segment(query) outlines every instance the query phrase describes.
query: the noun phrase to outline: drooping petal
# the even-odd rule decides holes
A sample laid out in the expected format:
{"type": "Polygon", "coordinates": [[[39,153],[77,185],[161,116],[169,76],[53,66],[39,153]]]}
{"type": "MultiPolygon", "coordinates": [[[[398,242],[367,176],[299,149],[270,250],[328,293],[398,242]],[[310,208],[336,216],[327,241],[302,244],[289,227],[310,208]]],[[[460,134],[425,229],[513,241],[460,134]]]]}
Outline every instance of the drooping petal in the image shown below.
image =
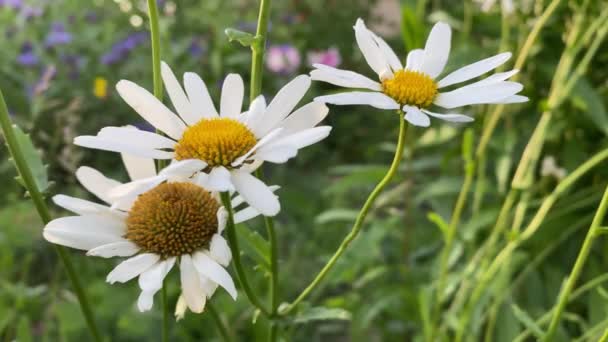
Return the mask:
{"type": "Polygon", "coordinates": [[[244,85],[241,76],[237,74],[229,74],[225,79],[222,88],[220,107],[220,116],[227,118],[237,118],[241,112],[244,95],[244,85]]]}
{"type": "Polygon", "coordinates": [[[146,158],[161,159],[172,159],[174,156],[174,152],[164,151],[148,147],[135,146],[126,141],[107,140],[109,139],[95,136],[79,136],[74,139],[74,144],[79,146],[96,149],[115,152],[124,153],[146,158]]]}
{"type": "Polygon", "coordinates": [[[165,86],[167,92],[175,109],[184,122],[189,125],[193,125],[203,118],[200,112],[195,110],[192,105],[170,67],[163,61],[161,65],[161,73],[165,86]]]}
{"type": "Polygon", "coordinates": [[[243,123],[248,126],[255,126],[258,121],[263,119],[263,115],[265,114],[266,106],[266,101],[264,95],[260,95],[254,99],[251,103],[246,117],[243,123]]]}
{"type": "Polygon", "coordinates": [[[415,126],[426,127],[430,126],[430,118],[425,114],[418,108],[413,106],[404,106],[403,110],[406,112],[405,119],[406,120],[415,126]]]}
{"type": "Polygon", "coordinates": [[[222,236],[218,234],[214,234],[211,241],[209,250],[210,252],[210,256],[222,266],[227,267],[232,259],[232,256],[230,248],[226,240],[222,236]]]}
{"type": "Polygon", "coordinates": [[[160,260],[160,256],[150,253],[142,253],[144,254],[139,254],[124,261],[117,265],[107,276],[106,281],[111,284],[118,282],[124,283],[138,276],[143,272],[150,268],[160,260]]]}
{"type": "Polygon", "coordinates": [[[310,102],[297,110],[290,115],[280,123],[280,127],[282,127],[281,136],[285,136],[302,130],[314,127],[322,121],[327,116],[329,109],[323,102],[310,102]]]}
{"type": "Polygon", "coordinates": [[[291,112],[303,97],[309,88],[311,83],[310,77],[306,75],[299,75],[283,87],[276,95],[267,107],[262,120],[258,120],[255,122],[250,122],[249,126],[253,133],[258,137],[262,137],[277,127],[276,125],[291,113],[291,112]]]}
{"type": "Polygon", "coordinates": [[[121,215],[120,213],[114,212],[109,207],[85,200],[73,197],[59,194],[61,195],[56,195],[52,198],[54,203],[59,206],[65,209],[80,215],[104,215],[102,214],[111,215],[121,215]]]}
{"type": "Polygon", "coordinates": [[[153,297],[162,287],[163,281],[165,277],[174,265],[176,258],[172,257],[158,262],[147,270],[140,274],[138,281],[141,291],[140,295],[137,302],[138,308],[140,312],[148,311],[152,308],[153,302],[153,297]]]}
{"type": "Polygon", "coordinates": [[[497,73],[490,76],[484,79],[478,81],[474,83],[462,87],[460,88],[471,87],[484,87],[489,85],[498,83],[507,79],[518,73],[519,70],[516,69],[505,72],[497,73]]]}
{"type": "Polygon", "coordinates": [[[218,117],[219,115],[210,96],[207,88],[200,76],[195,73],[189,72],[184,73],[184,83],[186,92],[193,108],[199,115],[205,118],[211,118],[218,117]]]}
{"type": "Polygon", "coordinates": [[[316,97],[313,101],[339,105],[369,105],[376,108],[392,110],[400,108],[400,106],[395,100],[384,94],[376,92],[347,92],[343,93],[316,97]]]}
{"type": "Polygon", "coordinates": [[[46,225],[43,231],[44,238],[49,242],[69,247],[84,250],[92,249],[105,244],[121,241],[126,228],[123,221],[106,215],[89,215],[85,216],[74,216],[58,218],[51,221],[46,225]]]}
{"type": "Polygon", "coordinates": [[[121,153],[121,157],[131,180],[139,180],[156,176],[156,171],[154,159],[148,158],[143,158],[124,153],[121,153]]]}
{"type": "Polygon", "coordinates": [[[424,51],[424,55],[421,68],[421,71],[427,74],[432,78],[435,78],[441,74],[447,63],[450,51],[451,41],[451,30],[449,25],[442,22],[438,22],[433,27],[427,39],[424,51]]]}
{"type": "Polygon", "coordinates": [[[201,252],[196,252],[193,257],[194,265],[200,274],[210,279],[226,290],[232,298],[236,300],[237,292],[233,281],[229,273],[218,263],[205,253],[201,252]]]}
{"type": "Polygon", "coordinates": [[[378,83],[360,74],[351,71],[343,70],[320,64],[315,64],[313,65],[316,69],[310,73],[312,80],[325,82],[343,87],[352,88],[360,88],[373,90],[377,91],[381,91],[381,85],[378,83]]]}
{"type": "Polygon", "coordinates": [[[218,167],[214,167],[209,174],[208,178],[203,186],[208,190],[221,192],[226,191],[233,191],[234,187],[231,181],[230,171],[224,167],[220,166],[218,167]]]}
{"type": "Polygon", "coordinates": [[[267,185],[257,178],[246,172],[240,170],[236,170],[231,173],[231,179],[237,192],[242,196],[249,205],[255,208],[266,216],[275,216],[280,210],[280,204],[276,195],[274,195],[267,185]]]}
{"type": "Polygon", "coordinates": [[[105,258],[116,257],[118,256],[123,257],[128,257],[133,255],[138,252],[140,248],[132,242],[127,240],[122,240],[124,241],[115,242],[99,246],[88,251],[87,254],[89,256],[96,256],[105,258]]]}
{"type": "Polygon", "coordinates": [[[414,71],[420,71],[424,58],[424,50],[422,49],[414,49],[409,52],[407,56],[406,65],[406,69],[414,71]]]}
{"type": "Polygon", "coordinates": [[[364,57],[368,64],[379,76],[384,74],[386,71],[391,70],[380,48],[375,42],[371,32],[366,27],[362,19],[357,19],[356,23],[354,27],[356,41],[364,57]]]}
{"type": "Polygon", "coordinates": [[[162,170],[159,174],[160,175],[168,177],[181,177],[179,176],[190,177],[196,173],[206,168],[207,167],[207,163],[199,159],[186,159],[180,161],[174,162],[162,170]]]}
{"type": "Polygon", "coordinates": [[[192,312],[201,313],[204,308],[206,300],[206,295],[201,289],[199,273],[194,266],[191,256],[187,254],[181,256],[180,269],[180,274],[182,291],[182,295],[188,307],[192,312]]]}
{"type": "Polygon", "coordinates": [[[461,123],[470,122],[474,121],[474,118],[461,114],[451,113],[443,114],[431,112],[423,109],[422,111],[426,114],[433,117],[446,121],[450,122],[461,123]]]}
{"type": "Polygon", "coordinates": [[[491,103],[514,95],[524,88],[521,84],[514,82],[504,82],[495,83],[482,87],[472,85],[464,87],[445,93],[438,94],[434,101],[434,104],[449,109],[474,104],[478,104],[491,103]]]}
{"type": "Polygon", "coordinates": [[[106,177],[98,171],[90,167],[82,166],[75,173],[76,177],[80,183],[83,187],[103,201],[107,203],[111,203],[111,199],[109,195],[110,190],[116,187],[121,185],[121,183],[115,180],[106,177]]]}
{"type": "Polygon", "coordinates": [[[474,78],[484,74],[498,67],[506,62],[510,59],[512,54],[510,52],[506,52],[482,60],[458,69],[449,74],[438,82],[438,88],[445,87],[454,84],[463,82],[474,78]]]}
{"type": "Polygon", "coordinates": [[[128,142],[130,145],[141,148],[166,149],[172,149],[176,143],[175,141],[156,133],[152,132],[144,131],[132,126],[116,127],[111,126],[103,128],[98,132],[97,137],[111,141],[122,142],[128,142]]]}
{"type": "Polygon", "coordinates": [[[172,138],[177,140],[180,139],[182,134],[185,129],[185,125],[181,119],[172,112],[160,101],[146,90],[134,83],[126,80],[122,80],[117,83],[116,88],[123,100],[137,112],[141,116],[152,125],[165,133],[172,138]]]}
{"type": "Polygon", "coordinates": [[[234,160],[231,165],[234,167],[240,166],[242,163],[258,149],[270,143],[274,140],[279,136],[283,129],[284,128],[278,127],[266,135],[261,139],[246,153],[240,157],[234,160]]]}
{"type": "Polygon", "coordinates": [[[393,49],[387,44],[385,40],[376,34],[371,31],[368,31],[371,33],[372,37],[382,53],[385,59],[392,69],[395,72],[404,68],[398,57],[395,53],[393,49]]]}
{"type": "Polygon", "coordinates": [[[494,102],[490,102],[493,104],[507,104],[520,103],[524,103],[529,101],[529,98],[525,96],[519,95],[514,95],[510,96],[494,102]]]}

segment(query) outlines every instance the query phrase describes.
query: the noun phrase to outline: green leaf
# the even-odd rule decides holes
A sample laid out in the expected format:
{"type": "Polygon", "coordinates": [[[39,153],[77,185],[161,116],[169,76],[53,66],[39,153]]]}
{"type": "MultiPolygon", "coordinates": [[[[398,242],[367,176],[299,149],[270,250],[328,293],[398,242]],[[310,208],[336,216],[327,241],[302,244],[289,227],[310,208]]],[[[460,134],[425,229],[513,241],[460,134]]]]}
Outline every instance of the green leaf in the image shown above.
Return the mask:
{"type": "Polygon", "coordinates": [[[270,270],[270,266],[269,243],[259,234],[245,225],[240,224],[236,225],[237,235],[245,241],[245,247],[251,252],[250,256],[255,259],[258,264],[268,271],[270,270]]]}
{"type": "MultiPolygon", "coordinates": [[[[17,126],[13,124],[13,129],[18,143],[27,164],[30,169],[36,185],[40,192],[43,192],[47,190],[49,186],[47,170],[42,161],[40,154],[35,148],[28,134],[26,134],[17,126]]],[[[18,182],[25,187],[22,177],[16,177],[18,182]]]]}
{"type": "Polygon", "coordinates": [[[515,304],[513,304],[512,307],[513,312],[516,318],[527,328],[539,339],[546,334],[542,330],[536,323],[534,319],[526,312],[520,308],[515,304]]]}
{"type": "Polygon", "coordinates": [[[576,84],[573,89],[572,96],[572,100],[575,106],[576,106],[583,110],[585,114],[589,117],[601,132],[608,136],[608,114],[601,97],[598,93],[585,78],[581,78],[576,84]]]}
{"type": "Polygon", "coordinates": [[[20,342],[31,342],[32,340],[30,325],[30,324],[29,320],[27,316],[23,316],[19,321],[19,323],[17,329],[17,336],[16,340],[20,342]]]}
{"type": "Polygon", "coordinates": [[[228,38],[229,42],[237,41],[242,45],[246,47],[253,45],[256,40],[255,36],[247,32],[246,32],[231,28],[226,28],[225,33],[228,38]]]}
{"type": "Polygon", "coordinates": [[[359,212],[358,210],[344,209],[337,208],[335,209],[331,209],[324,212],[319,215],[315,218],[315,224],[324,224],[333,222],[338,221],[343,221],[350,222],[355,220],[359,212]]]}
{"type": "Polygon", "coordinates": [[[407,5],[403,5],[402,10],[401,31],[406,50],[411,50],[419,48],[423,45],[423,30],[424,26],[416,13],[414,9],[407,5]]]}
{"type": "Polygon", "coordinates": [[[343,309],[337,308],[313,307],[304,310],[298,313],[295,318],[293,322],[297,324],[301,324],[306,323],[311,321],[328,320],[351,320],[351,313],[343,309]]]}
{"type": "Polygon", "coordinates": [[[427,216],[428,220],[435,224],[441,231],[445,239],[447,237],[448,227],[448,223],[438,214],[434,212],[429,212],[427,216]]]}

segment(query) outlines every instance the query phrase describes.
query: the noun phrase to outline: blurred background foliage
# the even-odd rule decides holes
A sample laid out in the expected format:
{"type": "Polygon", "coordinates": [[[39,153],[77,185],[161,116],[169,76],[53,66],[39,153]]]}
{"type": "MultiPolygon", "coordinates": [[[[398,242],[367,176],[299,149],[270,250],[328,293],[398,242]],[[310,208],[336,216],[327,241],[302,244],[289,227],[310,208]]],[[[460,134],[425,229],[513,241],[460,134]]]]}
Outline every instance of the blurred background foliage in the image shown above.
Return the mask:
{"type": "MultiPolygon", "coordinates": [[[[52,185],[47,192],[89,197],[76,183],[73,173],[80,164],[94,166],[114,179],[127,180],[117,154],[86,150],[70,144],[76,135],[90,134],[107,125],[146,124],[122,102],[112,85],[125,78],[152,89],[151,62],[145,0],[0,0],[0,83],[14,121],[30,133],[47,166],[52,185]]],[[[332,310],[302,310],[295,318],[281,322],[284,339],[298,341],[421,341],[426,292],[436,275],[442,234],[426,216],[432,211],[448,221],[464,177],[461,144],[464,128],[436,122],[429,129],[410,129],[405,157],[396,181],[379,199],[361,235],[306,305],[332,310]]],[[[352,24],[361,16],[404,57],[409,49],[422,47],[433,21],[447,20],[454,29],[449,70],[495,54],[502,48],[517,52],[547,1],[521,0],[507,18],[510,27],[501,47],[501,5],[469,1],[327,0],[274,0],[263,89],[271,95],[296,74],[308,72],[313,61],[371,74],[355,44],[352,24]]],[[[327,123],[335,127],[329,139],[306,150],[285,166],[266,165],[265,172],[271,183],[280,184],[283,209],[277,220],[280,248],[281,299],[291,301],[324,264],[349,229],[362,202],[388,166],[394,148],[399,118],[394,114],[365,107],[332,107],[327,123]]],[[[0,339],[7,341],[83,341],[89,338],[76,299],[50,246],[42,238],[40,221],[14,177],[15,173],[3,147],[0,162],[0,339]]],[[[514,254],[508,268],[496,278],[472,320],[469,339],[480,340],[487,326],[487,315],[494,317],[494,328],[486,334],[486,341],[511,341],[551,307],[579,249],[606,182],[607,169],[599,166],[575,185],[553,208],[538,233],[514,254]],[[488,300],[498,297],[505,300],[488,310],[488,300]]],[[[530,103],[510,106],[489,144],[488,156],[480,172],[484,195],[467,205],[450,260],[449,292],[462,280],[464,267],[492,228],[523,149],[539,119],[562,49],[575,1],[566,1],[548,21],[520,76],[530,103]]],[[[252,0],[160,1],[163,56],[177,74],[192,70],[203,76],[214,96],[218,94],[224,74],[235,71],[249,77],[250,50],[229,41],[223,32],[228,27],[254,33],[258,3],[252,0]]],[[[535,209],[562,177],[607,145],[608,52],[605,43],[581,80],[557,110],[547,136],[530,205],[535,209]]],[[[81,252],[71,251],[93,303],[101,330],[114,341],[156,340],[160,332],[160,311],[139,314],[135,307],[137,284],[108,285],[103,279],[117,261],[87,258],[81,252]]],[[[602,324],[587,340],[596,340],[608,322],[608,292],[602,279],[571,304],[557,338],[568,342],[602,324]]],[[[223,292],[212,298],[237,340],[248,341],[265,339],[264,325],[252,323],[254,313],[243,294],[235,304],[223,292]]],[[[266,290],[267,244],[259,221],[239,229],[250,271],[258,292],[266,290]]],[[[173,339],[187,341],[220,339],[209,316],[191,314],[172,328],[173,339]]],[[[603,276],[608,264],[605,241],[596,244],[580,283],[603,276]]],[[[490,108],[482,107],[471,113],[477,119],[471,126],[476,142],[490,108]]],[[[315,83],[307,98],[337,90],[328,85],[315,83]]],[[[173,303],[179,291],[175,272],[169,290],[173,303]]],[[[589,2],[599,11],[601,0],[589,2]]]]}

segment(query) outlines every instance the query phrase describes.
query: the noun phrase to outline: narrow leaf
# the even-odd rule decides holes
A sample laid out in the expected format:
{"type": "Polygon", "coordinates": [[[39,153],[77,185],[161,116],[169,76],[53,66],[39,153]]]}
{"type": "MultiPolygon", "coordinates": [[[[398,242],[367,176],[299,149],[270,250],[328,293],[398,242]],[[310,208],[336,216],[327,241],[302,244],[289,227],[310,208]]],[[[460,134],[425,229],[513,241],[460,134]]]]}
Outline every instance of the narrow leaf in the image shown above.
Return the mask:
{"type": "Polygon", "coordinates": [[[235,41],[235,40],[245,47],[250,46],[254,43],[256,39],[255,38],[252,34],[246,32],[231,28],[225,29],[225,33],[228,38],[229,42],[235,41]]]}
{"type": "Polygon", "coordinates": [[[311,321],[328,320],[351,320],[351,313],[343,309],[337,308],[313,307],[304,310],[298,313],[294,319],[293,323],[299,324],[306,323],[311,321]]]}
{"type": "Polygon", "coordinates": [[[512,307],[513,312],[516,318],[538,338],[540,339],[545,334],[542,330],[536,323],[534,319],[526,312],[517,306],[518,305],[513,304],[512,307]]]}

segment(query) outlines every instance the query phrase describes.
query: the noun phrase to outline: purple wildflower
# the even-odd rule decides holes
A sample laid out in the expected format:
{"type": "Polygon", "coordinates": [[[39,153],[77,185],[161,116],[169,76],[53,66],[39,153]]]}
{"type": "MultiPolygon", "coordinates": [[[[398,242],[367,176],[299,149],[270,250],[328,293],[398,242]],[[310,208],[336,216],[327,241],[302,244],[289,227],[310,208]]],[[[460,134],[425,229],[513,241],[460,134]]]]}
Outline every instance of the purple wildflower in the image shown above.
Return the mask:
{"type": "Polygon", "coordinates": [[[72,41],[72,34],[66,31],[64,25],[61,23],[52,23],[51,29],[46,38],[45,43],[45,47],[52,47],[58,45],[67,44],[72,41]]]}
{"type": "Polygon", "coordinates": [[[63,63],[68,69],[68,77],[73,80],[80,78],[80,71],[82,68],[84,63],[84,59],[82,56],[73,54],[68,54],[66,55],[62,55],[60,58],[63,63]]]}
{"type": "Polygon", "coordinates": [[[22,0],[0,0],[0,8],[3,7],[9,7],[13,9],[20,9],[23,5],[23,4],[22,0]]]}
{"type": "Polygon", "coordinates": [[[17,58],[17,63],[18,63],[24,66],[34,66],[38,64],[39,63],[39,59],[38,57],[33,50],[33,47],[31,43],[27,42],[26,42],[22,45],[20,54],[17,58]]]}
{"type": "Polygon", "coordinates": [[[318,50],[309,52],[307,55],[308,65],[312,66],[315,64],[323,64],[328,66],[335,67],[334,68],[340,65],[342,60],[340,53],[338,49],[334,47],[324,50],[318,50]]]}
{"type": "Polygon", "coordinates": [[[20,15],[23,18],[27,21],[28,21],[34,18],[39,17],[43,14],[43,9],[40,7],[38,7],[26,5],[21,8],[20,15]]]}
{"type": "Polygon", "coordinates": [[[194,38],[191,42],[188,51],[192,58],[197,59],[201,57],[205,52],[205,49],[201,43],[201,39],[199,38],[194,38]]]}
{"type": "Polygon", "coordinates": [[[109,65],[114,64],[121,61],[126,58],[131,51],[136,47],[144,42],[148,40],[148,34],[145,32],[139,32],[130,35],[125,39],[116,43],[111,47],[110,51],[105,54],[101,56],[101,63],[105,65],[109,65]]]}
{"type": "Polygon", "coordinates": [[[273,45],[268,48],[266,63],[267,68],[273,72],[284,75],[294,73],[299,67],[301,63],[301,59],[299,51],[294,47],[290,45],[273,45]]]}

